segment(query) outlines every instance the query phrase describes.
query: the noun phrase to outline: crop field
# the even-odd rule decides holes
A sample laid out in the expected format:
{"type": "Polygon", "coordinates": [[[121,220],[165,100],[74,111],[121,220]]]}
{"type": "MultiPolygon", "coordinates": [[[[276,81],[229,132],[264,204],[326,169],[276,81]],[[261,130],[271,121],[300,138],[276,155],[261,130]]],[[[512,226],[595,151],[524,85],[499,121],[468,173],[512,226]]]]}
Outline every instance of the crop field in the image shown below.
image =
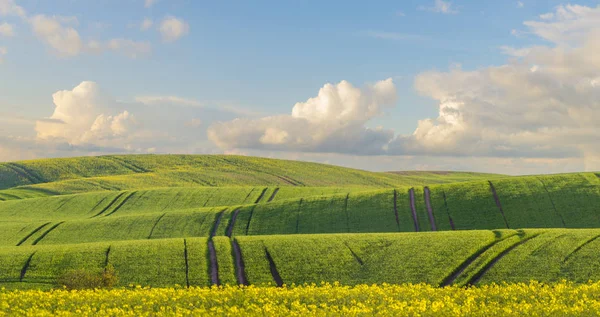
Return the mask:
{"type": "Polygon", "coordinates": [[[288,288],[267,287],[179,288],[133,288],[109,290],[87,290],[75,292],[56,290],[49,292],[9,290],[0,291],[0,316],[48,316],[52,315],[67,316],[96,316],[100,315],[121,316],[265,316],[274,315],[297,316],[462,316],[567,316],[571,315],[594,316],[600,314],[600,283],[590,283],[576,285],[565,282],[551,284],[530,283],[524,284],[508,284],[466,288],[455,287],[437,288],[425,284],[385,285],[363,285],[352,287],[328,284],[310,285],[288,288]]]}
{"type": "MultiPolygon", "coordinates": [[[[0,287],[5,301],[35,312],[53,305],[31,306],[10,296],[33,296],[33,289],[48,290],[60,288],[65,277],[74,272],[97,274],[115,273],[114,291],[89,291],[90,309],[122,291],[132,304],[142,296],[154,296],[163,303],[169,293],[200,294],[193,307],[219,313],[247,309],[249,314],[262,314],[258,308],[242,307],[237,300],[216,305],[213,297],[251,289],[247,302],[264,300],[279,308],[293,298],[303,298],[302,304],[285,306],[291,315],[309,311],[338,314],[348,313],[347,302],[328,304],[369,285],[373,293],[388,291],[394,294],[375,302],[359,296],[355,300],[365,302],[362,312],[403,313],[436,307],[440,315],[457,314],[451,300],[442,306],[434,299],[444,295],[461,302],[470,293],[476,302],[481,290],[523,292],[523,287],[537,287],[543,292],[553,288],[566,292],[586,286],[588,292],[597,292],[598,284],[584,284],[600,280],[600,265],[596,258],[600,251],[600,177],[594,173],[518,176],[453,172],[370,172],[314,163],[219,155],[136,155],[57,159],[0,163],[0,287]],[[425,303],[398,294],[408,286],[414,295],[425,291],[433,299],[425,303]],[[312,292],[324,306],[312,306],[306,296],[312,292]],[[382,308],[387,299],[395,303],[395,308],[382,308]],[[501,284],[505,283],[528,283],[533,280],[544,284],[501,284]],[[133,285],[153,289],[129,289],[133,285]]],[[[539,301],[527,306],[520,302],[498,302],[498,311],[509,307],[511,312],[548,311],[539,301]]],[[[65,291],[53,291],[48,299],[75,300],[65,291]]],[[[550,314],[558,314],[576,306],[567,301],[554,308],[550,314]]],[[[114,306],[115,315],[127,313],[127,308],[114,306]]],[[[0,316],[11,308],[0,307],[0,316]]]]}

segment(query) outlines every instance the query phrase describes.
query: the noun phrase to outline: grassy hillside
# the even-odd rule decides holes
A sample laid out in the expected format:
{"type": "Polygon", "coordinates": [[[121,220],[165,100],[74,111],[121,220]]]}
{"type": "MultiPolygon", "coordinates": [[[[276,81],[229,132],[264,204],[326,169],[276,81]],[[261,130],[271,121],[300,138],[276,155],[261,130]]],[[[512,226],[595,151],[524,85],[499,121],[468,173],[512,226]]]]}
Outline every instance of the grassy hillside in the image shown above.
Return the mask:
{"type": "Polygon", "coordinates": [[[504,175],[451,172],[444,173],[414,172],[409,175],[389,173],[378,173],[315,163],[240,156],[210,155],[129,155],[36,160],[6,163],[0,163],[0,201],[11,196],[25,197],[33,191],[49,194],[63,194],[105,190],[121,190],[160,187],[281,185],[282,186],[330,186],[345,187],[349,186],[390,187],[405,185],[419,185],[504,177],[504,175]],[[1,190],[22,186],[9,193],[1,190]]]}
{"type": "Polygon", "coordinates": [[[591,279],[600,279],[597,256],[600,251],[600,229],[535,229],[529,230],[465,231],[420,233],[305,235],[238,236],[233,239],[223,237],[213,238],[216,247],[215,263],[211,263],[207,238],[143,240],[61,245],[11,247],[0,248],[0,285],[26,283],[51,285],[60,273],[74,267],[83,267],[92,270],[101,270],[108,264],[113,265],[120,277],[121,285],[135,284],[152,286],[189,285],[207,286],[212,284],[211,275],[215,271],[217,284],[293,284],[331,282],[337,281],[350,285],[368,283],[427,283],[440,286],[454,284],[460,285],[483,284],[500,281],[527,282],[531,279],[546,282],[552,282],[567,279],[577,282],[585,282],[591,279]]]}
{"type": "Polygon", "coordinates": [[[337,281],[345,284],[425,282],[435,285],[461,285],[533,279],[550,282],[565,278],[578,282],[599,278],[593,258],[600,225],[600,178],[595,173],[582,173],[513,177],[490,174],[430,172],[398,172],[376,173],[312,163],[230,156],[145,155],[141,156],[111,156],[17,162],[0,164],[0,250],[0,285],[15,287],[50,287],[63,272],[76,268],[98,271],[110,264],[116,268],[122,285],[136,284],[156,286],[230,284],[281,284],[337,281]]]}

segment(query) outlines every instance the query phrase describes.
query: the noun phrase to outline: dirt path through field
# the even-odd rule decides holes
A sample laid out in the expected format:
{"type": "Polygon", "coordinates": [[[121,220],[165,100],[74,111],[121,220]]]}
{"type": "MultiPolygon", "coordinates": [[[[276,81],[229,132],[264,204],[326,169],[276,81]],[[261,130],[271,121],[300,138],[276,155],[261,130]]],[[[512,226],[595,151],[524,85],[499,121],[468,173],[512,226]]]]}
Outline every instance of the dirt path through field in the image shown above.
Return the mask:
{"type": "Polygon", "coordinates": [[[240,211],[240,208],[237,208],[233,213],[228,227],[226,231],[226,236],[231,237],[232,235],[233,228],[234,228],[237,217],[240,211]]]}
{"type": "Polygon", "coordinates": [[[437,231],[437,229],[433,212],[430,200],[430,190],[428,187],[424,187],[424,197],[430,223],[432,232],[433,231],[437,231]]]}
{"type": "Polygon", "coordinates": [[[235,239],[232,239],[232,247],[235,258],[236,270],[236,274],[239,286],[240,285],[248,285],[248,284],[245,273],[245,265],[242,256],[241,250],[239,245],[235,239]]]}
{"type": "Polygon", "coordinates": [[[212,285],[220,285],[219,281],[218,266],[216,251],[213,240],[209,240],[208,243],[208,248],[210,264],[210,273],[211,281],[212,285]]]}
{"type": "Polygon", "coordinates": [[[410,205],[411,210],[414,224],[415,231],[417,232],[421,231],[419,229],[418,217],[417,216],[415,201],[415,197],[414,188],[411,188],[409,191],[410,205]]]}

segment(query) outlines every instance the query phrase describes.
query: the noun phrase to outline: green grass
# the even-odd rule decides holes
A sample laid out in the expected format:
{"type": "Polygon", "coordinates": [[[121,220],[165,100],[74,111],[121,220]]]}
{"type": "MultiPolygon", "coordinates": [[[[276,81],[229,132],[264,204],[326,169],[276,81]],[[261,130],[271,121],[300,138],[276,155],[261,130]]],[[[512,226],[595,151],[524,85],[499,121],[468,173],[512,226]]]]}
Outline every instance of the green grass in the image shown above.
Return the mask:
{"type": "Polygon", "coordinates": [[[409,175],[389,173],[378,173],[315,163],[240,156],[209,155],[129,155],[125,156],[110,156],[36,160],[11,163],[0,163],[0,190],[19,186],[34,185],[29,187],[63,194],[104,190],[124,190],[160,187],[276,185],[283,186],[327,186],[350,187],[354,186],[379,187],[391,187],[399,185],[419,185],[503,177],[495,174],[460,173],[448,172],[444,173],[414,172],[409,175]]]}
{"type": "Polygon", "coordinates": [[[378,173],[314,163],[223,155],[131,155],[39,160],[0,164],[0,286],[7,285],[11,288],[49,286],[61,274],[70,269],[102,270],[107,264],[115,265],[122,286],[133,284],[156,286],[207,286],[211,285],[208,240],[215,244],[220,284],[237,284],[239,279],[232,242],[239,243],[245,268],[244,277],[252,284],[276,284],[277,273],[284,283],[339,282],[346,284],[373,283],[429,283],[433,285],[528,281],[532,279],[554,282],[564,278],[579,282],[600,278],[596,256],[600,243],[600,221],[600,177],[593,173],[580,173],[511,177],[502,175],[455,172],[414,172],[378,173]],[[409,194],[414,190],[415,219],[411,209],[409,194]],[[430,191],[431,216],[427,208],[426,187],[430,191]],[[415,221],[420,232],[415,233],[415,221]]]}
{"type": "MultiPolygon", "coordinates": [[[[340,282],[347,285],[381,283],[426,283],[434,285],[456,284],[463,285],[470,283],[485,284],[503,282],[527,282],[531,279],[544,282],[555,282],[566,278],[574,282],[586,282],[590,279],[600,279],[597,255],[600,250],[600,229],[527,229],[522,231],[508,230],[491,231],[487,230],[413,233],[376,233],[354,234],[239,236],[234,238],[240,245],[244,268],[244,275],[250,284],[276,284],[273,272],[277,272],[285,284],[340,282]],[[267,256],[267,251],[272,259],[272,265],[267,256]]],[[[101,270],[108,264],[113,264],[119,277],[119,285],[171,286],[176,285],[210,286],[207,247],[207,238],[179,238],[59,245],[44,245],[0,248],[0,283],[18,283],[26,266],[23,283],[53,283],[57,276],[71,269],[101,270]],[[29,266],[24,265],[30,257],[29,266]]],[[[214,237],[221,284],[238,284],[230,239],[226,237],[214,237]]]]}

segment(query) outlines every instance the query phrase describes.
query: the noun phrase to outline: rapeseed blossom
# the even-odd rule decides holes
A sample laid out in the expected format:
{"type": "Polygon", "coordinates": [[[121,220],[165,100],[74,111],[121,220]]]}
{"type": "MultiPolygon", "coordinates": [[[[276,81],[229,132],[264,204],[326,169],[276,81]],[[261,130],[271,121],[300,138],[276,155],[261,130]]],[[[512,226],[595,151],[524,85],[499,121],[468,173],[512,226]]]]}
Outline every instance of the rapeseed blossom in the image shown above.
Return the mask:
{"type": "Polygon", "coordinates": [[[600,315],[600,282],[590,282],[586,284],[576,284],[563,281],[555,284],[544,284],[536,282],[512,284],[489,285],[463,288],[456,286],[440,288],[425,284],[343,286],[338,284],[311,284],[289,287],[246,286],[237,287],[231,286],[204,288],[199,287],[151,288],[136,287],[106,290],[89,290],[71,291],[63,290],[41,291],[34,290],[18,291],[0,290],[0,316],[223,316],[443,316],[589,316],[600,315]]]}

